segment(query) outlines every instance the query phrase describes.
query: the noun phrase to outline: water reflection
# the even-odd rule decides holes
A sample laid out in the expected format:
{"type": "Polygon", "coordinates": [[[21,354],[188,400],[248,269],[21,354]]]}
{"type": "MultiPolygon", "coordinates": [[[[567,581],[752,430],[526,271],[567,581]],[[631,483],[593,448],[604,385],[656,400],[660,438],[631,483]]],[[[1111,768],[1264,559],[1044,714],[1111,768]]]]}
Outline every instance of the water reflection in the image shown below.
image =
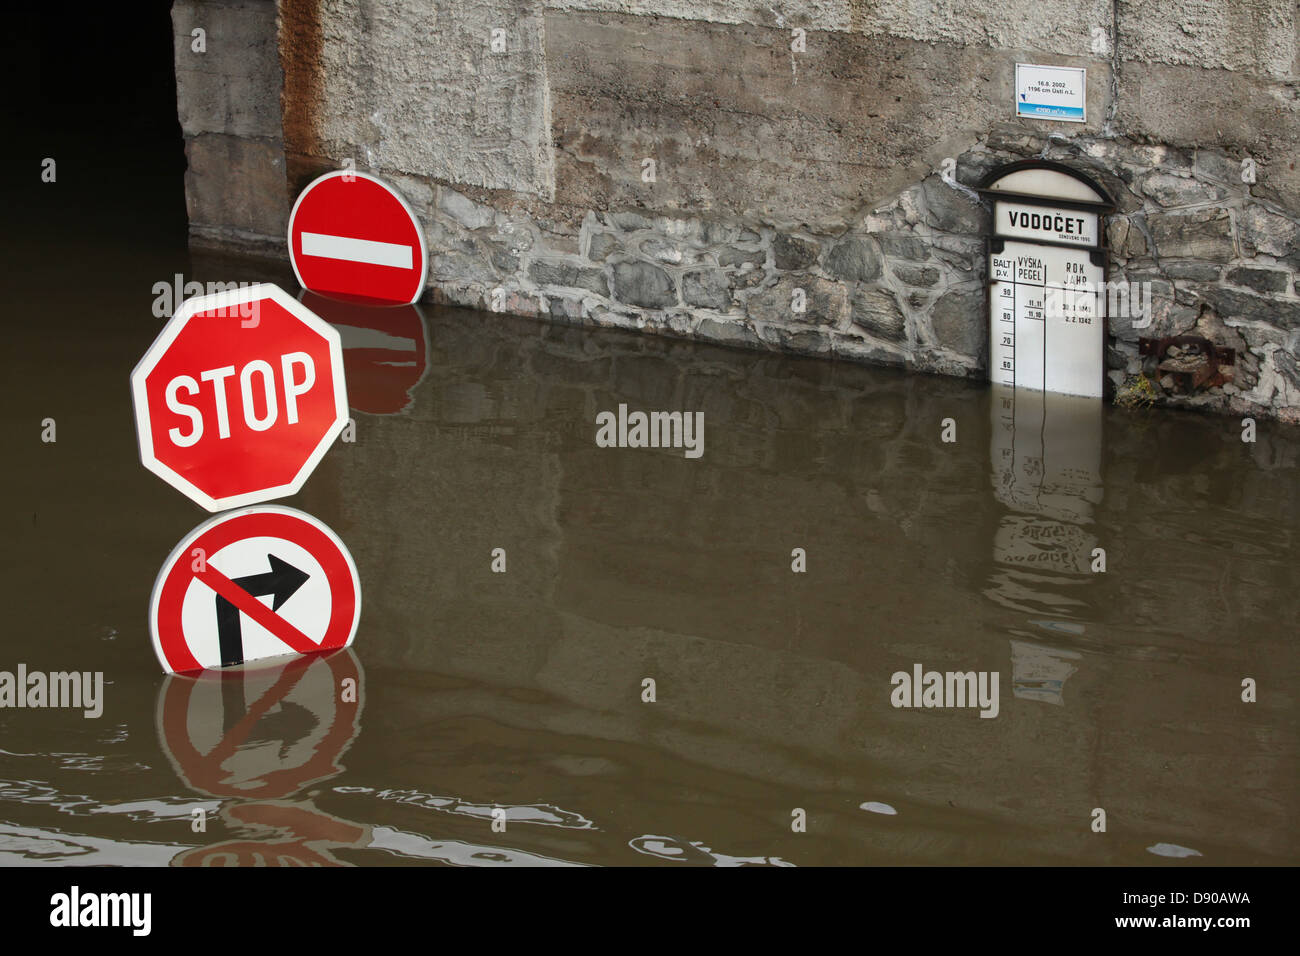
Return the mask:
{"type": "Polygon", "coordinates": [[[119,866],[166,866],[175,855],[177,849],[172,845],[117,839],[16,825],[0,822],[0,865],[119,866]]]}
{"type": "MultiPolygon", "coordinates": [[[[140,839],[72,832],[71,826],[62,822],[57,826],[26,826],[0,819],[0,865],[36,864],[51,865],[166,865],[176,853],[176,847],[170,843],[152,842],[140,839]]],[[[129,822],[134,835],[142,832],[137,824],[166,823],[189,818],[196,805],[208,812],[216,812],[216,802],[197,803],[191,799],[172,796],[115,803],[94,798],[86,794],[65,793],[48,784],[32,780],[0,781],[0,799],[6,807],[21,806],[53,811],[70,817],[95,816],[102,821],[129,822]]],[[[6,753],[5,756],[34,756],[6,753]]]]}
{"type": "MultiPolygon", "coordinates": [[[[355,644],[366,668],[364,729],[331,755],[335,716],[332,675],[303,674],[274,705],[261,703],[280,677],[159,690],[143,614],[158,562],[194,522],[191,505],[139,469],[123,376],[155,336],[157,323],[91,309],[70,291],[58,322],[14,326],[15,344],[0,360],[14,399],[0,414],[17,466],[0,471],[12,553],[32,556],[10,570],[9,661],[104,671],[109,706],[102,722],[54,712],[0,709],[0,851],[10,861],[52,863],[97,852],[101,861],[350,863],[427,861],[458,865],[784,861],[799,863],[1149,863],[1158,843],[1196,848],[1208,864],[1295,861],[1295,705],[1279,688],[1294,685],[1300,440],[1264,422],[1252,446],[1232,420],[1158,412],[1136,417],[1095,406],[1077,418],[1050,405],[1010,408],[1010,430],[990,439],[1005,413],[985,385],[428,307],[425,327],[364,329],[377,310],[336,320],[359,332],[354,408],[369,413],[355,443],[338,443],[293,502],[340,531],[358,562],[368,610],[355,644]],[[942,670],[997,670],[1005,676],[999,719],[891,708],[889,674],[918,662],[942,670]],[[704,458],[594,446],[594,415],[625,401],[631,408],[704,411],[708,436],[704,458]],[[49,571],[73,545],[100,559],[72,603],[49,571]],[[1124,806],[1125,840],[1099,840],[1077,824],[1095,806],[1124,806]],[[58,416],[59,444],[35,443],[31,422],[58,416]],[[1261,677],[1259,704],[1237,704],[1240,678],[1261,677]],[[941,445],[937,422],[957,418],[960,442],[941,445]],[[29,354],[55,355],[67,374],[53,378],[29,354]],[[808,833],[791,833],[791,807],[808,809],[808,833]],[[1108,573],[1090,573],[1092,548],[1107,548],[1108,573]],[[491,549],[508,551],[509,573],[490,571],[491,549]],[[793,547],[807,548],[808,573],[791,573],[793,547]],[[208,832],[192,833],[188,813],[207,809],[208,832]],[[658,680],[658,702],[640,700],[645,677],[658,680]],[[490,829],[494,809],[505,810],[506,833],[490,829]],[[104,494],[85,495],[88,472],[104,494]]],[[[136,313],[147,316],[149,283],[141,277],[136,313]]]]}
{"type": "Polygon", "coordinates": [[[387,307],[346,302],[303,290],[298,297],[301,302],[341,333],[349,404],[354,410],[377,415],[397,414],[410,406],[412,392],[427,372],[427,322],[419,304],[387,307]]]}
{"type": "Polygon", "coordinates": [[[246,665],[190,675],[168,674],[158,694],[158,729],[162,748],[183,781],[193,790],[210,796],[281,798],[340,773],[340,759],[359,731],[364,679],[355,653],[349,648],[334,653],[279,659],[264,666],[246,665]]]}
{"type": "MultiPolygon", "coordinates": [[[[1088,617],[1087,590],[1095,584],[1093,564],[1101,558],[1099,539],[1094,530],[1096,510],[1104,498],[1101,471],[1102,406],[1098,400],[998,385],[992,387],[990,457],[994,494],[1008,510],[1000,518],[993,542],[994,568],[984,594],[1005,608],[1036,614],[1048,613],[1067,620],[1031,620],[1037,627],[1063,634],[1084,634],[1087,624],[1069,619],[1088,617]]],[[[1080,653],[1025,640],[1011,640],[1014,695],[1019,698],[1061,705],[1064,682],[1077,668],[1080,653]]]]}
{"type": "Polygon", "coordinates": [[[1019,698],[1060,705],[1063,701],[1062,692],[1065,680],[1077,670],[1077,663],[1082,657],[1081,653],[1066,649],[1056,648],[1021,640],[1011,640],[1011,656],[1014,695],[1019,698]]]}
{"type": "Polygon", "coordinates": [[[188,787],[202,794],[224,798],[217,815],[225,828],[253,833],[253,838],[226,840],[181,851],[171,862],[179,866],[288,865],[315,866],[339,864],[334,851],[368,844],[369,828],[320,811],[308,799],[293,799],[306,787],[342,773],[341,758],[359,732],[364,690],[363,672],[354,652],[349,649],[188,675],[169,674],[159,691],[157,724],[161,748],[188,787]]]}
{"type": "Polygon", "coordinates": [[[567,866],[580,865],[569,861],[504,846],[490,847],[464,841],[438,840],[388,827],[375,827],[370,847],[401,858],[463,866],[567,866]]]}
{"type": "MultiPolygon", "coordinates": [[[[174,851],[170,863],[179,866],[349,866],[345,851],[377,851],[400,857],[469,866],[567,864],[553,857],[462,840],[441,840],[395,828],[359,823],[320,809],[306,789],[344,773],[343,756],[360,733],[365,684],[361,665],[352,647],[329,654],[318,654],[189,675],[168,675],[159,691],[157,723],[160,743],[180,778],[195,792],[221,798],[210,826],[246,835],[174,851]]],[[[333,789],[350,795],[372,794],[376,799],[470,818],[488,828],[497,813],[507,827],[526,824],[588,830],[594,825],[579,814],[548,805],[490,805],[418,792],[351,785],[333,789]]]]}
{"type": "Polygon", "coordinates": [[[990,450],[994,495],[1010,512],[1003,515],[993,541],[994,561],[1001,566],[985,593],[1000,604],[1018,610],[1053,613],[1068,617],[1082,603],[1076,592],[1091,582],[1093,550],[1100,545],[1093,529],[1096,509],[1104,497],[1101,476],[1101,405],[1097,400],[995,386],[991,404],[992,436],[990,450]]]}
{"type": "Polygon", "coordinates": [[[795,865],[777,857],[755,856],[735,856],[715,851],[700,841],[690,841],[668,836],[644,835],[629,841],[629,846],[639,853],[667,861],[719,867],[762,866],[788,867],[795,865]]]}
{"type": "MultiPolygon", "coordinates": [[[[377,799],[389,801],[490,822],[498,811],[504,825],[525,824],[560,827],[570,829],[592,829],[594,824],[580,814],[550,805],[519,805],[503,807],[498,805],[479,804],[448,796],[440,796],[409,790],[382,790],[373,793],[377,799]]],[[[351,787],[346,790],[352,793],[370,793],[370,788],[351,787]]]]}

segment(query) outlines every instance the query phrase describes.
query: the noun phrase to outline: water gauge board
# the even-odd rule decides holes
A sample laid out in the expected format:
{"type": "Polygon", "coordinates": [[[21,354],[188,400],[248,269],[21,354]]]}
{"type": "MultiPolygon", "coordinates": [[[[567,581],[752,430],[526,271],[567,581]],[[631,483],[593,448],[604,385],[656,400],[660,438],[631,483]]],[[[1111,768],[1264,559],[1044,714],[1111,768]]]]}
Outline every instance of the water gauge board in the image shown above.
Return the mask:
{"type": "Polygon", "coordinates": [[[1104,280],[1102,268],[1093,264],[1088,250],[1009,241],[989,256],[990,302],[991,379],[996,384],[1089,397],[1100,397],[1102,384],[1103,332],[1100,292],[1104,280]]]}

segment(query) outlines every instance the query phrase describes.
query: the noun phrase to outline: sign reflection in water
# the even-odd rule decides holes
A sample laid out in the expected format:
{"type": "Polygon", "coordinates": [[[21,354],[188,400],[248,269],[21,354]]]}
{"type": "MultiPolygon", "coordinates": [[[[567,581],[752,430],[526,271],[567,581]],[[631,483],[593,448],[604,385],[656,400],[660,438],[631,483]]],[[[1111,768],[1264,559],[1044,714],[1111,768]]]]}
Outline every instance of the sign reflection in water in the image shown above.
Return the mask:
{"type": "Polygon", "coordinates": [[[427,369],[427,322],[418,304],[384,307],[336,300],[304,290],[299,296],[300,301],[337,330],[341,336],[349,403],[353,410],[369,414],[390,415],[404,411],[412,401],[411,393],[423,378],[427,369]]]}
{"type": "Polygon", "coordinates": [[[184,866],[269,865],[338,865],[332,850],[369,844],[369,827],[326,814],[298,795],[306,787],[332,778],[342,771],[341,758],[359,732],[365,677],[351,648],[339,652],[291,658],[264,666],[236,667],[190,675],[169,675],[159,692],[157,722],[160,744],[182,781],[197,793],[224,799],[219,815],[221,823],[234,830],[253,831],[260,839],[235,839],[183,850],[171,863],[184,866]]]}
{"type": "MultiPolygon", "coordinates": [[[[993,543],[995,570],[984,594],[1004,607],[1033,614],[1036,627],[1066,635],[1085,633],[1086,591],[1094,582],[1093,566],[1102,545],[1096,532],[1094,511],[1104,497],[1101,475],[1101,404],[1094,399],[996,386],[992,402],[991,474],[996,498],[1010,510],[1002,516],[993,543]]],[[[1075,671],[1079,653],[1033,642],[1012,640],[1013,685],[1016,697],[1061,704],[1063,682],[1075,671]]]]}

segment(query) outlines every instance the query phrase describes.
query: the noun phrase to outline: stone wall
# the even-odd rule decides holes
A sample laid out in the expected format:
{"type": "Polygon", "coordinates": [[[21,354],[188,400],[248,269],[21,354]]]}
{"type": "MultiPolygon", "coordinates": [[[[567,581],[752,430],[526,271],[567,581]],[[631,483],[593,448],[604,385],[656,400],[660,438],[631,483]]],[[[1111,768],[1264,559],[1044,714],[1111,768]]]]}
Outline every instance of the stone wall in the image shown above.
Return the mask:
{"type": "Polygon", "coordinates": [[[1195,331],[1239,352],[1233,383],[1200,393],[1177,395],[1149,368],[1158,401],[1300,421],[1300,294],[1300,207],[1297,9],[1293,1],[940,0],[923,17],[902,1],[813,0],[773,5],[750,0],[402,0],[383,4],[359,0],[178,0],[175,6],[179,108],[191,160],[188,187],[193,238],[208,244],[282,250],[288,204],[309,179],[348,160],[395,183],[423,219],[430,256],[428,299],[492,310],[980,378],[987,374],[984,246],[989,213],[969,187],[999,162],[1035,157],[1060,160],[1099,179],[1118,201],[1108,227],[1112,278],[1152,283],[1154,322],[1142,331],[1120,316],[1111,321],[1107,357],[1112,383],[1121,388],[1143,370],[1137,338],[1195,331]],[[1012,76],[1017,61],[1087,67],[1088,122],[1081,124],[1012,119],[1012,76]],[[206,54],[191,52],[188,31],[198,22],[213,24],[206,54]]]}

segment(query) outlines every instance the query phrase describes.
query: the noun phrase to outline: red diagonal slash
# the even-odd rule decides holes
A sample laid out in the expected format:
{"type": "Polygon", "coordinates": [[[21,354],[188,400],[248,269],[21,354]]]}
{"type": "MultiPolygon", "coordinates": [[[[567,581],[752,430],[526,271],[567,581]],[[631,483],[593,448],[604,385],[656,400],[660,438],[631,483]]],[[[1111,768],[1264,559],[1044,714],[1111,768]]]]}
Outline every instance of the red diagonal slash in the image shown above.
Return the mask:
{"type": "Polygon", "coordinates": [[[320,650],[320,645],[312,640],[286,620],[273,612],[269,608],[240,587],[210,564],[206,564],[204,571],[196,573],[195,577],[295,651],[306,654],[320,650]]]}
{"type": "Polygon", "coordinates": [[[219,765],[233,754],[246,739],[256,725],[274,705],[282,701],[300,681],[306,672],[306,666],[314,660],[305,656],[291,660],[271,688],[249,707],[243,716],[223,737],[218,746],[205,756],[219,765]]]}

